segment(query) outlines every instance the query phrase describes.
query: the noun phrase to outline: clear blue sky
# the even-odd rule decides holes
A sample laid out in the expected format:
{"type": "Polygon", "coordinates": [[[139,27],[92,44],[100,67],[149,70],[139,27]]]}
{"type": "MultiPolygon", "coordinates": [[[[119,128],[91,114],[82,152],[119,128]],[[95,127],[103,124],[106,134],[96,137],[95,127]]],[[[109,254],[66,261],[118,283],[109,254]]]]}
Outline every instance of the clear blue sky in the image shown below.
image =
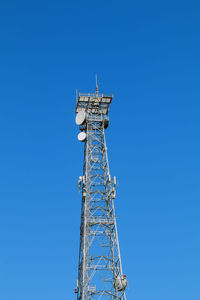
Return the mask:
{"type": "Polygon", "coordinates": [[[200,1],[66,1],[36,0],[20,1],[2,0],[0,4],[0,300],[75,300],[74,290],[77,276],[81,198],[78,192],[77,179],[82,173],[83,147],[77,140],[78,129],[74,123],[75,89],[84,92],[93,92],[95,87],[95,73],[99,75],[99,89],[106,93],[113,93],[115,97],[110,112],[111,123],[107,133],[107,139],[111,171],[119,180],[116,202],[120,243],[124,270],[129,280],[128,300],[200,300],[200,294],[200,130],[200,1]]]}

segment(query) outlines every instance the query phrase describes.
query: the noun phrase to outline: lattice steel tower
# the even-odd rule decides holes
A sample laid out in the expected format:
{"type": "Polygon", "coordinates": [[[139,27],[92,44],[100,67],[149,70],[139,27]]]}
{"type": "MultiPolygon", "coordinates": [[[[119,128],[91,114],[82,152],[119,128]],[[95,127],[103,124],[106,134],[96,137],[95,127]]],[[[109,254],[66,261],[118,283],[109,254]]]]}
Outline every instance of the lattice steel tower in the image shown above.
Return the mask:
{"type": "Polygon", "coordinates": [[[98,85],[94,94],[78,94],[76,104],[76,123],[79,127],[81,131],[77,138],[84,143],[84,153],[83,176],[79,176],[79,188],[82,193],[81,226],[80,227],[80,241],[79,258],[77,286],[75,292],[77,295],[77,300],[82,300],[97,299],[126,300],[125,289],[127,285],[127,280],[125,275],[123,274],[122,269],[114,205],[115,194],[116,178],[111,178],[109,167],[105,137],[105,130],[108,126],[109,122],[108,113],[113,96],[104,95],[98,93],[98,85]]]}

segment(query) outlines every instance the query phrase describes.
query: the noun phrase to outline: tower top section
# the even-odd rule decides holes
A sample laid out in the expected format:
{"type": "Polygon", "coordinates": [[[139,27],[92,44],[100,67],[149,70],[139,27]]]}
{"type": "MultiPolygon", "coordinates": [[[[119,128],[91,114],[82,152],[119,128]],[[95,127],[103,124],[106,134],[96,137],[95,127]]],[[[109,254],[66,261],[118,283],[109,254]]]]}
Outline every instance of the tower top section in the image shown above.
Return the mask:
{"type": "Polygon", "coordinates": [[[80,93],[77,95],[75,112],[77,113],[81,111],[88,112],[86,113],[102,114],[107,115],[109,110],[109,108],[113,98],[113,95],[109,95],[99,94],[98,91],[98,86],[96,89],[96,93],[92,94],[86,94],[80,93]]]}

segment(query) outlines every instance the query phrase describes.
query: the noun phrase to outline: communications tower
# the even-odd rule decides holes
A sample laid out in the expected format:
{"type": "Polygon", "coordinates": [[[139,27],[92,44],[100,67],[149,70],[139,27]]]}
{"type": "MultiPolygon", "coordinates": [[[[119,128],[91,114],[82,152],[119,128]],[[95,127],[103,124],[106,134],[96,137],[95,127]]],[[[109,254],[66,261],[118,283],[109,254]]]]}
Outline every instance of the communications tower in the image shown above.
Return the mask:
{"type": "Polygon", "coordinates": [[[84,300],[95,299],[126,300],[125,289],[127,285],[127,276],[123,274],[120,253],[114,205],[114,201],[116,194],[115,190],[116,182],[116,177],[112,178],[110,174],[105,137],[105,130],[109,124],[108,111],[114,95],[107,95],[99,94],[97,83],[95,94],[77,94],[75,113],[76,111],[76,123],[81,131],[78,135],[78,140],[84,143],[84,152],[83,175],[78,178],[79,189],[82,195],[79,259],[77,285],[75,289],[77,296],[77,300],[84,300]]]}

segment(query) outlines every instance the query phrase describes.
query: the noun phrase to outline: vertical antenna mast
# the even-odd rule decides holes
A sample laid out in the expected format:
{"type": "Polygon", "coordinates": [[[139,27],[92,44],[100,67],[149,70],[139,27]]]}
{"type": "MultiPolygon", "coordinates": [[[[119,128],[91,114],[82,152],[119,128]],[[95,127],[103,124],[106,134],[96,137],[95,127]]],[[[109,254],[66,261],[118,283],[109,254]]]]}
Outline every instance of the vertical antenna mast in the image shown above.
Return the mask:
{"type": "Polygon", "coordinates": [[[122,268],[119,245],[114,205],[114,201],[116,194],[115,190],[116,182],[116,177],[112,178],[110,174],[105,137],[105,130],[109,124],[108,111],[113,98],[113,95],[107,95],[99,94],[96,75],[96,89],[95,94],[79,94],[77,99],[75,113],[76,111],[76,123],[81,131],[78,135],[78,140],[84,143],[84,152],[83,175],[79,177],[78,183],[82,196],[80,239],[78,275],[77,285],[75,292],[77,295],[77,300],[101,299],[102,300],[108,299],[113,300],[126,300],[125,290],[127,285],[127,281],[126,276],[122,273],[122,268]]]}
{"type": "Polygon", "coordinates": [[[97,77],[97,73],[96,75],[96,94],[98,97],[98,90],[97,77]]]}

